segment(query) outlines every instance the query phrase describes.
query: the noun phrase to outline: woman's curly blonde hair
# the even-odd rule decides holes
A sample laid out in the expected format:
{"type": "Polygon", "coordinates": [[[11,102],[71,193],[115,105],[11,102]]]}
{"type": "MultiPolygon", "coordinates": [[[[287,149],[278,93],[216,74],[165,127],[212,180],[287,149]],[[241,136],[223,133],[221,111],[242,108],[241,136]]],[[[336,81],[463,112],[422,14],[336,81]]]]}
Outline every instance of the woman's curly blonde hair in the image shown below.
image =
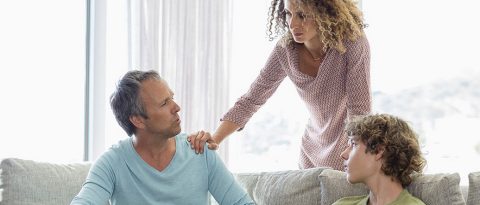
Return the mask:
{"type": "MultiPolygon", "coordinates": [[[[354,41],[359,37],[363,35],[363,30],[366,26],[363,21],[362,11],[360,11],[352,0],[289,0],[296,2],[301,10],[314,18],[316,25],[318,25],[317,32],[321,41],[324,45],[323,50],[326,52],[328,48],[333,48],[343,54],[346,50],[342,40],[347,39],[354,41]]],[[[282,36],[280,43],[283,47],[284,46],[293,42],[293,37],[288,28],[288,24],[286,20],[285,5],[285,0],[272,0],[269,13],[267,28],[267,34],[270,40],[272,40],[279,36],[282,36]]]]}
{"type": "Polygon", "coordinates": [[[347,123],[345,130],[347,134],[361,140],[366,146],[366,153],[376,154],[383,149],[383,164],[381,168],[386,175],[396,179],[401,183],[404,188],[412,182],[412,173],[421,173],[427,161],[422,157],[417,136],[405,121],[397,117],[386,114],[374,114],[355,118],[347,123]]]}

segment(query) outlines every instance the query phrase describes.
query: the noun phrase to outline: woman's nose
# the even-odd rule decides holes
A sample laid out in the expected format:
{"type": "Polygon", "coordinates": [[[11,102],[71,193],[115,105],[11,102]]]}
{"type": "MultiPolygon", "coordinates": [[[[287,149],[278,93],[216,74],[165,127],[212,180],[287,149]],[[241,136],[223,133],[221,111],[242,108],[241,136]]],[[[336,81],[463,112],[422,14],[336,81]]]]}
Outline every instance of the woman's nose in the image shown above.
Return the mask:
{"type": "Polygon", "coordinates": [[[287,19],[290,29],[297,28],[298,26],[298,18],[296,18],[293,14],[293,16],[288,19],[287,19]]]}

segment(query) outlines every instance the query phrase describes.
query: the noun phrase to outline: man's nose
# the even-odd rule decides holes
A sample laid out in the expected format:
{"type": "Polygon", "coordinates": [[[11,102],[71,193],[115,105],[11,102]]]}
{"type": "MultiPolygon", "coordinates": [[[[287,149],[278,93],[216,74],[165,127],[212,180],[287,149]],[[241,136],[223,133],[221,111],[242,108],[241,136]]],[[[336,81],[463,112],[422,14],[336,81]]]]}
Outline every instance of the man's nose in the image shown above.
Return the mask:
{"type": "Polygon", "coordinates": [[[179,105],[175,102],[174,103],[174,111],[173,109],[174,113],[175,113],[179,112],[181,109],[179,105]]]}

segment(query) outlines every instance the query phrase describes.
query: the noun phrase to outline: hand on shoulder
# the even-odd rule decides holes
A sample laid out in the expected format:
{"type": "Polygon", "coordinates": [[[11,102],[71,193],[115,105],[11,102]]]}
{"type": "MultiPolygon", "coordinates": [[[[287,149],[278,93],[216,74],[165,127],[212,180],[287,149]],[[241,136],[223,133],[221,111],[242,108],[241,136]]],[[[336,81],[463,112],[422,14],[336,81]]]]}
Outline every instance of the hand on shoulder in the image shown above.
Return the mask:
{"type": "Polygon", "coordinates": [[[204,150],[204,147],[205,143],[208,143],[208,149],[213,150],[217,150],[219,146],[210,133],[202,130],[197,132],[189,134],[186,141],[190,142],[191,148],[198,154],[202,154],[204,150]]]}

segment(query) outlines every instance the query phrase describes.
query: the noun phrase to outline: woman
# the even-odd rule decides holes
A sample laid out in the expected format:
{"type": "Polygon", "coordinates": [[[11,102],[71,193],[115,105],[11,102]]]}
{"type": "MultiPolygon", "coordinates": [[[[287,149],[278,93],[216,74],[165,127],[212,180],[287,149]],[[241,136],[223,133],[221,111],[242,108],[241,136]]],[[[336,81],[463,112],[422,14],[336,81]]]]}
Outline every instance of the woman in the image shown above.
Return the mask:
{"type": "Polygon", "coordinates": [[[347,117],[370,113],[371,101],[369,75],[369,67],[370,55],[368,42],[363,31],[364,26],[361,13],[352,0],[273,0],[269,12],[269,19],[268,32],[271,39],[282,36],[270,56],[265,66],[249,89],[223,117],[220,125],[212,136],[207,132],[202,131],[188,136],[192,146],[198,153],[202,153],[204,143],[208,141],[210,149],[216,149],[225,138],[236,130],[241,130],[250,118],[266,101],[275,91],[284,78],[288,76],[296,87],[297,91],[307,106],[310,116],[301,144],[300,163],[300,168],[327,166],[338,170],[342,169],[342,160],[338,157],[347,143],[342,131],[347,117]]]}

